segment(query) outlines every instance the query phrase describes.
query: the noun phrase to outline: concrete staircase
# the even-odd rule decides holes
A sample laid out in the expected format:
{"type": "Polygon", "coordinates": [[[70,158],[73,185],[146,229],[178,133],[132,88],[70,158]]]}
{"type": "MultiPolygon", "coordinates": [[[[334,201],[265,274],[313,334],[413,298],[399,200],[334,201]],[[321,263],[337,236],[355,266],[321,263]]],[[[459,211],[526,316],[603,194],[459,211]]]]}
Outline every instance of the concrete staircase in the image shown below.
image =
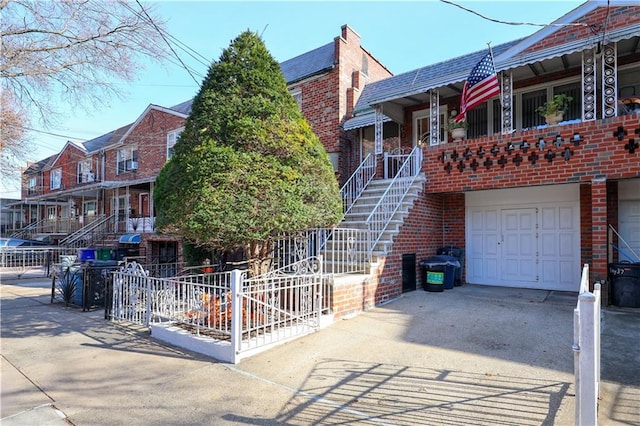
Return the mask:
{"type": "MultiPolygon", "coordinates": [[[[394,236],[398,234],[403,223],[414,203],[422,191],[426,180],[424,173],[420,173],[415,179],[382,235],[380,239],[375,246],[372,252],[373,261],[389,252],[393,243],[394,236]]],[[[367,219],[380,200],[392,180],[390,179],[372,180],[363,193],[350,210],[345,216],[340,226],[342,228],[358,229],[367,230],[367,219]]]]}

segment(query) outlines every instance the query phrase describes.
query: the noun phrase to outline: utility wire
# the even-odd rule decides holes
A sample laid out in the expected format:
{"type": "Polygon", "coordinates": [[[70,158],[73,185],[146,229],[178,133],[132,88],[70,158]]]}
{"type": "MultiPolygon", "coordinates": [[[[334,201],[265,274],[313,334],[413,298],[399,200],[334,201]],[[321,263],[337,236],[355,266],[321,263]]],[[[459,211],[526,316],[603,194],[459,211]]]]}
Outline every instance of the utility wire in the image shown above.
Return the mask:
{"type": "Polygon", "coordinates": [[[493,22],[507,25],[518,26],[537,26],[541,27],[554,26],[563,27],[567,26],[582,27],[588,27],[591,25],[584,23],[548,24],[544,23],[517,22],[513,22],[500,20],[494,18],[488,17],[478,12],[448,0],[439,0],[442,2],[459,8],[467,12],[471,13],[484,19],[493,22]]]}
{"type": "Polygon", "coordinates": [[[200,83],[195,77],[187,65],[183,61],[177,53],[171,44],[167,39],[163,33],[152,19],[148,14],[145,9],[142,5],[139,0],[136,0],[136,2],[139,6],[144,14],[165,42],[173,54],[192,78],[196,84],[200,85],[200,83]]]}

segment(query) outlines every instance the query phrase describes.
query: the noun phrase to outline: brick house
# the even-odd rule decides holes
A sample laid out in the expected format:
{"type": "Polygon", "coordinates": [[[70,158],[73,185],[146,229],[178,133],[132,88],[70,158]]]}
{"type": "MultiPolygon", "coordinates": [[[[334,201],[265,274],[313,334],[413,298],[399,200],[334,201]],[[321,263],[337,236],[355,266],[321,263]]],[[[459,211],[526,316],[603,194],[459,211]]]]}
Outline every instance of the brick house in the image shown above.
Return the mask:
{"type": "MultiPolygon", "coordinates": [[[[167,107],[151,105],[132,123],[83,143],[68,142],[60,153],[30,166],[23,173],[22,197],[21,206],[26,227],[21,231],[21,236],[46,238],[53,242],[81,247],[119,247],[131,255],[143,256],[147,262],[165,263],[181,261],[181,243],[179,239],[155,234],[153,196],[155,179],[169,157],[191,109],[191,99],[175,106],[167,107]],[[82,229],[92,230],[84,236],[82,229]]],[[[383,65],[360,45],[360,36],[346,25],[341,28],[341,34],[330,43],[281,63],[281,67],[292,94],[298,102],[303,113],[326,148],[339,176],[348,175],[352,167],[351,148],[341,125],[351,113],[365,83],[392,75],[383,65]]]]}
{"type": "MultiPolygon", "coordinates": [[[[467,283],[568,291],[578,291],[582,264],[591,264],[591,281],[607,281],[607,263],[620,260],[625,253],[611,248],[624,246],[609,224],[636,253],[640,253],[640,55],[640,7],[637,2],[611,1],[609,6],[601,2],[587,2],[530,36],[491,48],[502,93],[468,112],[466,139],[454,140],[446,131],[445,124],[459,109],[464,83],[472,68],[488,53],[487,49],[367,84],[344,128],[355,142],[354,156],[364,162],[369,152],[376,160],[376,179],[380,179],[398,158],[390,154],[418,152],[421,166],[416,172],[419,195],[393,220],[401,219],[387,245],[373,249],[379,254],[375,279],[368,279],[360,289],[347,288],[341,298],[346,310],[373,305],[416,288],[420,259],[434,255],[439,248],[454,246],[464,250],[463,274],[467,283]],[[567,94],[574,98],[560,125],[548,125],[535,110],[555,94],[567,94]],[[406,275],[415,281],[402,284],[406,275]]],[[[360,220],[348,212],[343,227],[360,220]]]]}

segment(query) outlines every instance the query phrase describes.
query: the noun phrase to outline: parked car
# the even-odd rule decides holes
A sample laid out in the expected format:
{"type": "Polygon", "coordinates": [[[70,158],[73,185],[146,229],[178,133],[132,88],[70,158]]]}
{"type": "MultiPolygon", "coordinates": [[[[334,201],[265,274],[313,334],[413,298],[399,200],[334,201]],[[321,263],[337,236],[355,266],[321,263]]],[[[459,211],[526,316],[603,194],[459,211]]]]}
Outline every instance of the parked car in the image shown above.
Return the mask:
{"type": "Polygon", "coordinates": [[[9,267],[25,269],[33,267],[45,266],[49,264],[51,260],[51,254],[49,249],[54,247],[44,241],[7,237],[2,237],[0,240],[0,267],[9,267]]]}
{"type": "Polygon", "coordinates": [[[2,237],[0,240],[0,248],[5,247],[45,247],[50,245],[45,242],[37,240],[33,240],[17,238],[7,237],[2,237]]]}

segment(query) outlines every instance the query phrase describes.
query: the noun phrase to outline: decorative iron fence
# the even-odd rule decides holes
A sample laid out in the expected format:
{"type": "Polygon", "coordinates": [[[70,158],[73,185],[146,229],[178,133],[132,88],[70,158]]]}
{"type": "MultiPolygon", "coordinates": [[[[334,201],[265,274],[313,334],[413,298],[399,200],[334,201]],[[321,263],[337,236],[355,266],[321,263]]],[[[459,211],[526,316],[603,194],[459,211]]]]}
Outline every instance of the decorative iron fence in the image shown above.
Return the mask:
{"type": "Polygon", "coordinates": [[[105,310],[105,318],[152,327],[159,324],[175,327],[198,336],[207,336],[219,341],[229,342],[215,356],[225,361],[236,362],[251,352],[274,345],[317,329],[320,325],[320,318],[323,308],[323,296],[327,293],[323,287],[322,257],[313,257],[257,277],[247,278],[246,272],[237,270],[226,272],[166,278],[151,277],[142,265],[132,262],[112,273],[111,288],[107,290],[109,302],[105,310]]]}

